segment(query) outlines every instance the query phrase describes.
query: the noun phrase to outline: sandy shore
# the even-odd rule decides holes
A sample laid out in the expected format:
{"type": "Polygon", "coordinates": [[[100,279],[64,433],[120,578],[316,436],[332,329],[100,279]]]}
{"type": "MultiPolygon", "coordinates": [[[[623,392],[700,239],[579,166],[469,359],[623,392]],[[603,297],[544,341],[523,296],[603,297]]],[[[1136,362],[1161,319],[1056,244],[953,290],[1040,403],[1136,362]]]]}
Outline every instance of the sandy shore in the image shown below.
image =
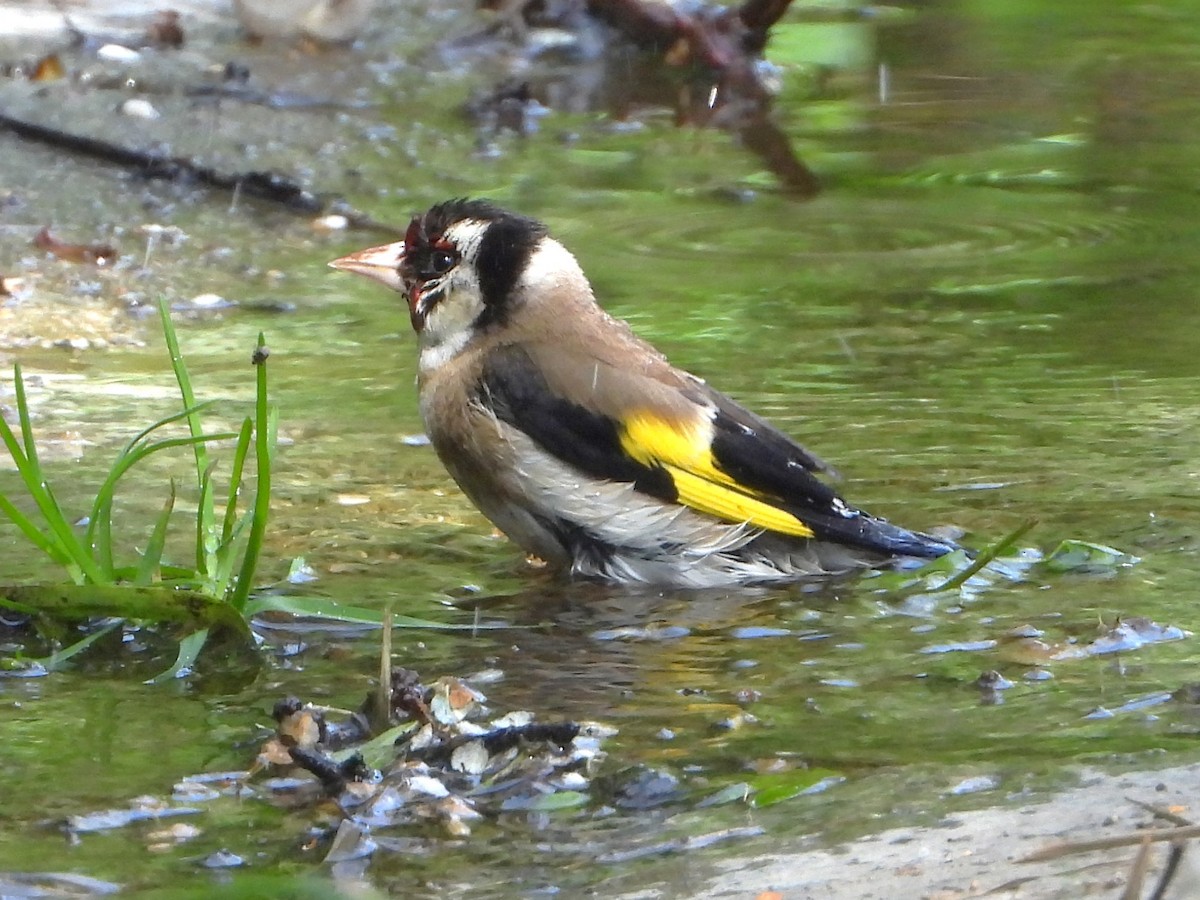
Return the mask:
{"type": "MultiPolygon", "coordinates": [[[[1189,821],[1200,822],[1200,764],[1112,776],[1094,772],[1082,773],[1079,787],[1028,805],[996,807],[952,815],[937,827],[896,828],[832,848],[812,849],[805,838],[770,854],[732,859],[719,864],[717,874],[677,895],[701,898],[782,898],[786,900],[866,900],[873,898],[936,900],[983,897],[1040,900],[1094,897],[1124,898],[1139,845],[1067,855],[1041,862],[1021,862],[1027,856],[1059,842],[1079,842],[1117,836],[1133,836],[1172,826],[1129,799],[1168,810],[1189,821]]],[[[1185,852],[1164,899],[1200,898],[1200,858],[1193,843],[1185,852]]],[[[1128,896],[1149,899],[1168,858],[1169,842],[1153,843],[1143,889],[1128,896]]],[[[662,892],[639,892],[629,897],[664,897],[662,892]]]]}

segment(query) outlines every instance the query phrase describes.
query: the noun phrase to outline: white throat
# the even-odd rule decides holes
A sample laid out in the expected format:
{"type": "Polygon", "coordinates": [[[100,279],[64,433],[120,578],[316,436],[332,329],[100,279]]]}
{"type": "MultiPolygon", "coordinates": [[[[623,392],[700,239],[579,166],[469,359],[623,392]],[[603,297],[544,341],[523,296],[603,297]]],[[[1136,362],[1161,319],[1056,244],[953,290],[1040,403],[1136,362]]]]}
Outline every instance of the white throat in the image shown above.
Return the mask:
{"type": "Polygon", "coordinates": [[[462,351],[472,337],[471,333],[466,330],[461,330],[435,342],[427,342],[423,334],[421,340],[421,347],[418,360],[418,366],[421,374],[429,374],[448,363],[462,351]]]}

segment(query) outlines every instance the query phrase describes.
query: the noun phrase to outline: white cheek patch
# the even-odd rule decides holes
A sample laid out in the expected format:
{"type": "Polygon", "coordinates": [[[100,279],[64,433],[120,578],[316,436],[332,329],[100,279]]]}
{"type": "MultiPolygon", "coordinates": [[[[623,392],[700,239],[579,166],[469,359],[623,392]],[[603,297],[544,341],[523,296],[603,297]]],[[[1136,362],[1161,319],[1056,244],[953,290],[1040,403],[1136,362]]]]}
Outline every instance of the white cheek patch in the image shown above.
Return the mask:
{"type": "Polygon", "coordinates": [[[453,244],[460,254],[459,264],[445,277],[440,289],[441,299],[430,309],[420,334],[421,350],[419,364],[422,371],[431,371],[443,365],[463,350],[472,337],[472,327],[484,308],[476,264],[479,247],[488,224],[474,220],[457,223],[447,229],[444,237],[453,244]]]}
{"type": "Polygon", "coordinates": [[[521,285],[534,293],[542,289],[553,287],[567,279],[582,279],[583,274],[575,257],[558,241],[545,237],[537,244],[536,248],[529,258],[520,280],[521,285]]]}

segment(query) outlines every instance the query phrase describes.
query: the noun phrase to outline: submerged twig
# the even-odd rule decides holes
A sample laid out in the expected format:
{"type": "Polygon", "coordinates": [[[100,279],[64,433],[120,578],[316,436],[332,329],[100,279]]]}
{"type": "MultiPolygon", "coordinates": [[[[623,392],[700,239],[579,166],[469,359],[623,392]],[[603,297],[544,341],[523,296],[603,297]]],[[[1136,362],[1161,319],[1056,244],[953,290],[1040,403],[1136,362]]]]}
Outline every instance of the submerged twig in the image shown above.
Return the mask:
{"type": "Polygon", "coordinates": [[[1177,841],[1172,843],[1166,864],[1158,882],[1147,900],[1165,900],[1166,892],[1178,871],[1185,848],[1185,842],[1177,841]]]}
{"type": "Polygon", "coordinates": [[[1047,861],[1075,854],[1138,845],[1145,839],[1152,842],[1181,840],[1200,837],[1200,824],[1175,828],[1151,830],[1137,833],[1076,842],[1060,842],[1041,849],[1018,860],[1023,863],[1047,861]]]}
{"type": "Polygon", "coordinates": [[[403,234],[402,230],[378,221],[350,207],[340,198],[313,193],[291,178],[277,173],[255,171],[234,173],[222,172],[185,157],[163,155],[155,152],[128,148],[105,140],[72,133],[11,117],[0,113],[0,127],[20,137],[125,168],[145,178],[192,184],[258,198],[304,214],[338,213],[347,219],[350,227],[395,235],[403,234]]]}
{"type": "Polygon", "coordinates": [[[1147,871],[1149,867],[1151,844],[1149,840],[1143,839],[1130,870],[1126,885],[1121,895],[1121,900],[1139,900],[1147,871]]]}
{"type": "Polygon", "coordinates": [[[1126,795],[1125,800],[1158,818],[1165,820],[1176,826],[1185,827],[1194,824],[1192,821],[1164,807],[1142,801],[1126,795]]]}
{"type": "Polygon", "coordinates": [[[356,753],[339,762],[317,750],[299,747],[289,747],[288,751],[296,765],[314,775],[321,783],[324,790],[329,796],[336,797],[345,790],[348,782],[365,780],[370,774],[361,754],[356,753]]]}
{"type": "Polygon", "coordinates": [[[449,759],[455,750],[466,744],[480,741],[489,756],[504,752],[524,742],[535,743],[545,742],[561,747],[567,747],[579,735],[581,728],[580,724],[573,722],[556,723],[529,723],[524,725],[500,728],[477,735],[461,735],[409,753],[410,757],[421,760],[432,765],[442,764],[449,759]]]}

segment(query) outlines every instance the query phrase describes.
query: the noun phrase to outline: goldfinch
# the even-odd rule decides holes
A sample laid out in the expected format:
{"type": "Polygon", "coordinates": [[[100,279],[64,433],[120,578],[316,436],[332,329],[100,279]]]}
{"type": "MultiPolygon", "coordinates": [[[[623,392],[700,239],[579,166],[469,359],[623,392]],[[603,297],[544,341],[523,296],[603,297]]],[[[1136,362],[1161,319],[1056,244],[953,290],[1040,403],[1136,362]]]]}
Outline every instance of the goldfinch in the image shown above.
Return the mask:
{"type": "Polygon", "coordinates": [[[431,442],[447,470],[474,504],[504,533],[527,552],[575,576],[618,582],[701,588],[788,580],[883,564],[897,557],[935,558],[956,548],[954,543],[893,525],[848,504],[816,474],[831,472],[822,461],[788,436],[700,379],[671,365],[661,353],[600,307],[575,257],[538,222],[483,201],[461,199],[440,203],[412,220],[402,241],[363,250],[330,262],[332,267],[367,276],[404,295],[419,343],[418,377],[420,409],[431,442]]]}

